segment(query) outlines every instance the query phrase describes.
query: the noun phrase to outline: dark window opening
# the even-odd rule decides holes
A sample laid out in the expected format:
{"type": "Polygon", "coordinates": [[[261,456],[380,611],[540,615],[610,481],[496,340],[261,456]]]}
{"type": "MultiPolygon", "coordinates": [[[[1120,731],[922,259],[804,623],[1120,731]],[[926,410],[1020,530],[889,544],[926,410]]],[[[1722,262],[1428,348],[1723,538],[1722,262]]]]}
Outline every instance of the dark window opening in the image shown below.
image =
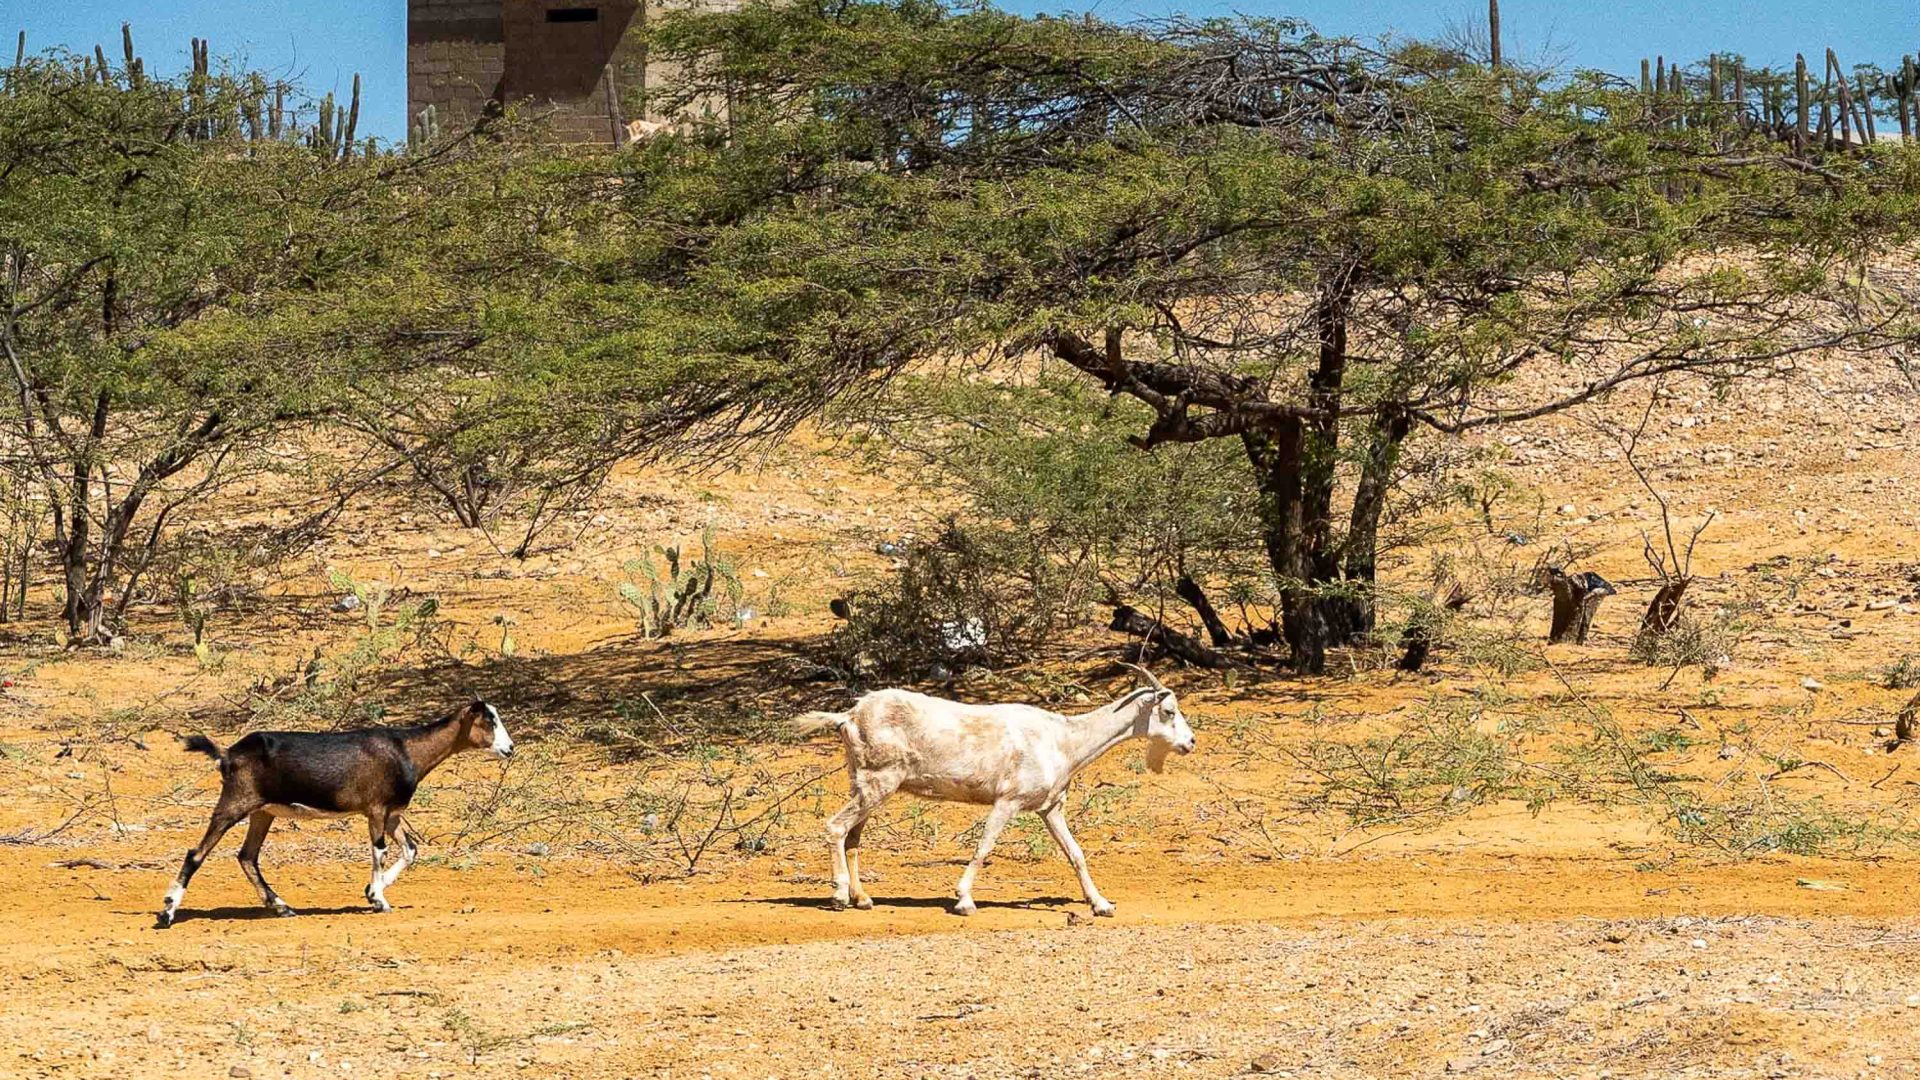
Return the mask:
{"type": "Polygon", "coordinates": [[[583,7],[550,8],[546,13],[546,21],[550,23],[581,23],[598,21],[600,12],[597,8],[583,7]]]}

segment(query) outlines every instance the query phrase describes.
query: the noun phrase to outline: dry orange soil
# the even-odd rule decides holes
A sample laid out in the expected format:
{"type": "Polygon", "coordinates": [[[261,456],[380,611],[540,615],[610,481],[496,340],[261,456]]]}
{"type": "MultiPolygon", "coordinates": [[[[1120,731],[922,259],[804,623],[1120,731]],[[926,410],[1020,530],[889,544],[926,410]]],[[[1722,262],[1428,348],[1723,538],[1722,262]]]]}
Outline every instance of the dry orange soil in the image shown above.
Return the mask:
{"type": "MultiPolygon", "coordinates": [[[[1069,871],[1034,829],[1013,828],[977,887],[978,916],[946,913],[971,815],[892,804],[867,835],[873,912],[828,912],[820,821],[841,792],[833,748],[736,738],[662,758],[586,738],[623,716],[762,718],[835,701],[833,687],[791,679],[827,627],[825,600],[883,566],[873,542],[925,527],[924,500],[842,465],[833,447],[794,443],[742,474],[691,482],[661,471],[622,474],[573,547],[516,564],[415,506],[369,508],[213,628],[219,663],[203,669],[164,610],[143,611],[129,644],[113,654],[59,651],[44,620],[0,641],[0,838],[0,1074],[21,1076],[568,1077],[1549,1076],[1920,1076],[1920,940],[1912,818],[1920,767],[1875,732],[1912,692],[1882,688],[1879,673],[1920,647],[1912,394],[1893,375],[1813,369],[1806,385],[1762,388],[1724,402],[1684,388],[1663,406],[1649,452],[1683,519],[1719,512],[1695,556],[1703,611],[1799,566],[1796,589],[1772,592],[1723,665],[1667,675],[1624,658],[1646,586],[1609,602],[1587,647],[1557,647],[1504,673],[1441,654],[1431,676],[1407,677],[1365,666],[1325,680],[1173,674],[1202,749],[1153,777],[1123,748],[1082,783],[1073,819],[1117,919],[1088,919],[1069,871]],[[299,918],[268,917],[223,847],[192,885],[175,929],[155,931],[151,916],[217,790],[206,760],[178,752],[163,730],[240,730],[263,686],[283,685],[314,648],[345,648],[358,617],[329,612],[328,567],[438,597],[462,663],[404,660],[380,690],[398,717],[424,716],[471,692],[500,702],[526,751],[510,765],[463,757],[430,780],[417,815],[431,857],[391,889],[391,915],[362,910],[365,856],[359,823],[281,825],[262,863],[299,918]],[[1312,800],[1318,784],[1289,753],[1317,738],[1358,743],[1447,706],[1489,732],[1526,715],[1538,750],[1584,736],[1601,709],[1632,738],[1681,731],[1659,767],[1870,826],[1823,858],[1686,844],[1654,807],[1569,794],[1537,810],[1504,801],[1363,828],[1312,800]],[[751,602],[781,613],[665,644],[638,641],[613,596],[623,559],[711,524],[740,565],[751,602]],[[657,799],[679,792],[708,814],[724,790],[756,814],[789,791],[784,813],[689,860],[679,845],[700,830],[660,824],[657,799]]],[[[1591,545],[1587,568],[1635,580],[1650,502],[1589,430],[1571,422],[1495,443],[1505,473],[1544,500],[1531,542],[1591,545]]],[[[1029,671],[962,685],[976,696],[1096,697],[1119,687],[1098,661],[1070,651],[1029,671]]],[[[1536,632],[1545,614],[1536,597],[1518,609],[1536,632]]]]}

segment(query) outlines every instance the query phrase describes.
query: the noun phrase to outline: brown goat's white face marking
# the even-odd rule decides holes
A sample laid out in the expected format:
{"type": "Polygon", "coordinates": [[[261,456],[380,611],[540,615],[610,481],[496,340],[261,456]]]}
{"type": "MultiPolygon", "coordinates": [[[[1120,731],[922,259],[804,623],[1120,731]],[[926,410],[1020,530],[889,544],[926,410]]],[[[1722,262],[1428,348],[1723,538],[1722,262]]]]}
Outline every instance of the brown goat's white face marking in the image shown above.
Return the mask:
{"type": "Polygon", "coordinates": [[[490,748],[495,755],[503,759],[511,756],[514,751],[514,744],[497,709],[489,703],[481,705],[492,724],[492,740],[490,748]]]}

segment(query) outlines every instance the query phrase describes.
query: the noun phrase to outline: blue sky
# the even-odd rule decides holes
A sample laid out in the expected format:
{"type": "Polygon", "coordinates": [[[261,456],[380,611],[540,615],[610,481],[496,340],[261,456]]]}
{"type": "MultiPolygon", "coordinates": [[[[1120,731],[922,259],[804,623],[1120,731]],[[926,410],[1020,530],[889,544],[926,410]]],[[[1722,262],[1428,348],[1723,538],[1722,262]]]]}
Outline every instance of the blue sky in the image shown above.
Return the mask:
{"type": "MultiPolygon", "coordinates": [[[[10,44],[17,29],[26,29],[30,51],[57,45],[88,52],[98,42],[117,58],[120,22],[132,22],[138,48],[152,70],[176,70],[186,65],[192,36],[208,36],[217,55],[242,56],[254,67],[295,77],[317,96],[329,89],[344,93],[356,71],[364,77],[362,132],[395,139],[405,132],[405,0],[0,0],[0,32],[10,44]]],[[[1790,63],[1796,48],[1817,59],[1820,49],[1835,47],[1844,63],[1895,60],[1901,50],[1920,49],[1920,21],[1894,17],[1903,8],[1920,15],[1920,3],[1792,0],[1502,0],[1503,24],[1509,52],[1531,57],[1544,53],[1565,64],[1637,74],[1639,58],[1656,54],[1696,59],[1716,50],[1742,53],[1757,63],[1790,63]],[[1905,31],[1912,40],[1888,39],[1889,30],[1905,31]]],[[[1004,0],[1006,7],[1025,12],[1087,9],[1116,20],[1182,11],[1195,14],[1239,13],[1300,16],[1328,34],[1431,36],[1449,24],[1484,21],[1484,0],[1258,0],[1164,3],[1153,0],[1105,0],[1067,4],[1004,0]]]]}

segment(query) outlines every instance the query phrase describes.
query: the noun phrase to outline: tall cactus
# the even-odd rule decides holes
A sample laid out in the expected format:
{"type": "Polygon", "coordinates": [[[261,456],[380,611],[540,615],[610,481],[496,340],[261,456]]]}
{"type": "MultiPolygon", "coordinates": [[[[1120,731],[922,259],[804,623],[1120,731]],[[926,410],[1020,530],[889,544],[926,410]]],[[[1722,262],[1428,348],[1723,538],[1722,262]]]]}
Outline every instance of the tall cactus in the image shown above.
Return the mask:
{"type": "Polygon", "coordinates": [[[355,72],[352,83],[352,96],[344,131],[340,141],[342,160],[350,157],[354,146],[361,101],[361,76],[355,72]]]}
{"type": "Polygon", "coordinates": [[[1809,124],[1810,112],[1808,71],[1804,54],[1797,54],[1795,79],[1796,95],[1796,142],[1798,148],[1804,149],[1810,138],[1809,124]]]}

